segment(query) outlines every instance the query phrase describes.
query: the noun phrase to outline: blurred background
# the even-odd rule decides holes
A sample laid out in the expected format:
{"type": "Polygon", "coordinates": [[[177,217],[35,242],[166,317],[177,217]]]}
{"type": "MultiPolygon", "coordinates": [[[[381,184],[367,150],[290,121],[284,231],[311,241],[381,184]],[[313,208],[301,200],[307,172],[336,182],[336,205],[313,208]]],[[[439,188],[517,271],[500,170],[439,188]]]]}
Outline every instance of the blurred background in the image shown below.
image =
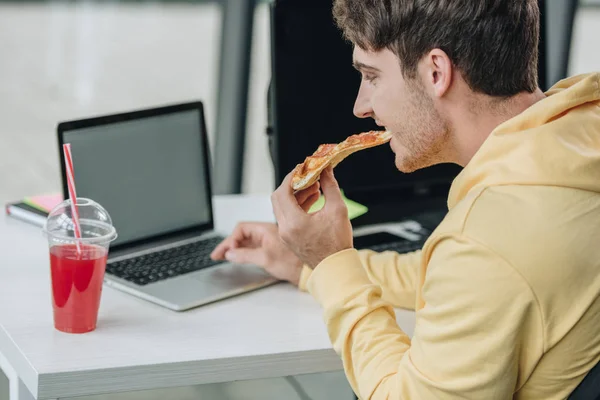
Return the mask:
{"type": "MultiPolygon", "coordinates": [[[[204,101],[211,144],[215,143],[219,56],[223,9],[218,2],[208,1],[46,1],[0,2],[0,202],[4,203],[34,193],[58,191],[60,187],[59,162],[55,131],[59,121],[199,99],[204,101]]],[[[266,90],[270,74],[268,10],[267,4],[261,3],[256,6],[252,43],[247,125],[248,137],[243,168],[253,172],[244,174],[243,190],[249,192],[269,192],[274,184],[271,178],[261,179],[262,175],[272,174],[269,161],[266,157],[266,90]]]]}
{"type": "MultiPolygon", "coordinates": [[[[60,191],[59,158],[55,131],[57,123],[61,121],[193,100],[204,100],[210,141],[213,151],[226,127],[219,125],[219,119],[237,118],[222,109],[219,115],[218,104],[224,101],[220,91],[226,89],[228,75],[223,74],[222,56],[235,60],[222,41],[227,33],[236,29],[234,20],[225,21],[227,7],[238,7],[236,0],[158,1],[0,1],[0,204],[36,194],[60,191]]],[[[267,90],[271,74],[269,14],[269,1],[258,1],[250,12],[249,73],[247,101],[240,102],[246,110],[239,191],[246,193],[269,193],[274,189],[273,167],[268,149],[267,126],[267,90]]],[[[600,0],[581,0],[573,20],[572,33],[567,36],[563,10],[550,7],[544,17],[548,23],[546,57],[553,59],[563,57],[565,45],[569,50],[565,66],[568,75],[600,70],[600,0]]],[[[274,398],[301,398],[283,379],[255,383],[237,383],[206,388],[190,388],[171,393],[118,395],[102,398],[224,398],[274,398]]],[[[351,393],[341,372],[301,378],[313,399],[350,399],[351,393]]],[[[547,83],[553,83],[563,75],[560,61],[548,64],[547,83]]],[[[8,399],[5,377],[0,374],[0,400],[8,399]]],[[[223,193],[237,191],[234,183],[224,185],[218,190],[223,193]]],[[[566,0],[545,0],[550,6],[566,4],[566,0]]]]}
{"type": "MultiPolygon", "coordinates": [[[[196,0],[182,1],[102,1],[81,0],[77,1],[0,1],[0,204],[30,195],[60,190],[59,159],[55,134],[56,124],[60,121],[198,99],[205,102],[210,143],[215,146],[222,26],[224,11],[223,1],[196,0]]],[[[270,73],[269,5],[267,1],[258,1],[254,12],[250,56],[249,83],[241,191],[249,193],[269,193],[274,187],[273,172],[265,131],[267,123],[267,91],[270,73]]],[[[581,0],[574,21],[568,67],[568,75],[599,70],[600,60],[598,26],[600,22],[600,0],[581,0]]],[[[548,56],[560,51],[561,41],[566,37],[560,25],[561,13],[549,11],[547,19],[557,19],[547,34],[552,40],[548,56]]],[[[547,0],[548,3],[564,3],[566,0],[547,0]]]]}

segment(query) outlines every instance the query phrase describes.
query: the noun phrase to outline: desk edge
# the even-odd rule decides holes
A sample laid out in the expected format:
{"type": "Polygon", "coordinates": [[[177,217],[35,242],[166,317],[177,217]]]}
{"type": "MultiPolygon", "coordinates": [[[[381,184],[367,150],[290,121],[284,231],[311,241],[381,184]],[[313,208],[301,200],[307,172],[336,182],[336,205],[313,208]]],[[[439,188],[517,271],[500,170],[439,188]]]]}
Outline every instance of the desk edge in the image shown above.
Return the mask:
{"type": "Polygon", "coordinates": [[[48,399],[154,389],[187,386],[234,381],[281,377],[342,370],[343,366],[340,359],[332,349],[324,349],[277,354],[237,357],[231,358],[124,367],[119,368],[75,371],[56,373],[39,373],[39,399],[48,399]]]}

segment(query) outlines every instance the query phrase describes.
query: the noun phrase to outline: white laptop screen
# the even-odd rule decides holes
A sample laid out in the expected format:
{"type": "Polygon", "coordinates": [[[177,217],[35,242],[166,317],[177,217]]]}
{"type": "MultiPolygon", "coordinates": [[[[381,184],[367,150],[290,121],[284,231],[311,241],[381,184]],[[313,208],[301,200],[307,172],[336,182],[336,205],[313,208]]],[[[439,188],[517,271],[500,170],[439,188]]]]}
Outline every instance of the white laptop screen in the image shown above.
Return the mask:
{"type": "Polygon", "coordinates": [[[118,238],[112,245],[125,244],[201,225],[212,224],[210,182],[208,178],[208,165],[202,109],[176,111],[161,115],[157,115],[63,131],[63,143],[71,143],[77,191],[78,196],[93,199],[107,209],[118,232],[118,238]]]}

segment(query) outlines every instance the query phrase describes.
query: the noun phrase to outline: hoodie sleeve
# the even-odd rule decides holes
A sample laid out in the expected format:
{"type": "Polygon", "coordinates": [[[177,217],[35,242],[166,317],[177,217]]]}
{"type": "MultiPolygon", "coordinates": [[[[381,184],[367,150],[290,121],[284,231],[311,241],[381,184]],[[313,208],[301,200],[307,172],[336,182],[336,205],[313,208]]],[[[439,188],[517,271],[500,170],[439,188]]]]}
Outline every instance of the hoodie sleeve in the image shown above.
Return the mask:
{"type": "Polygon", "coordinates": [[[433,250],[422,292],[425,306],[416,312],[416,327],[412,340],[398,327],[392,305],[383,299],[381,288],[370,280],[362,265],[361,259],[355,250],[345,250],[326,259],[315,269],[308,281],[309,291],[322,305],[330,338],[337,353],[341,355],[348,380],[361,399],[469,399],[504,400],[512,397],[517,388],[518,373],[534,367],[519,365],[522,352],[541,355],[543,351],[543,333],[540,312],[530,287],[509,264],[490,250],[463,237],[445,239],[433,250]]]}
{"type": "MultiPolygon", "coordinates": [[[[370,281],[375,284],[381,286],[383,299],[396,307],[408,309],[414,309],[415,305],[418,270],[421,262],[421,250],[404,254],[399,254],[395,252],[383,252],[379,253],[368,250],[362,250],[357,252],[360,261],[370,281]]],[[[299,288],[305,292],[307,289],[307,283],[313,270],[307,266],[304,266],[300,277],[299,288]]]]}

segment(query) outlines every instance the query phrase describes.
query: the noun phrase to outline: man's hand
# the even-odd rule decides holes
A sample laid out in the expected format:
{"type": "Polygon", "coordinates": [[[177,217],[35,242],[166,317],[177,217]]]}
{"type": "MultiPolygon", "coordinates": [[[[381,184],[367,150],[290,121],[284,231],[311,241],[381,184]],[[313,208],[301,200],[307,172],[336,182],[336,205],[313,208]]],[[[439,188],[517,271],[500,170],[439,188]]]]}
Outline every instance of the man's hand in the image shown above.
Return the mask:
{"type": "MultiPolygon", "coordinates": [[[[211,258],[215,260],[227,260],[231,262],[243,264],[254,264],[260,266],[277,279],[288,281],[297,286],[299,282],[303,263],[283,242],[280,238],[276,224],[250,222],[238,224],[231,235],[218,245],[211,254],[211,258]]],[[[296,194],[296,201],[303,209],[308,210],[319,198],[319,183],[296,194]]]]}
{"type": "Polygon", "coordinates": [[[348,216],[348,212],[331,167],[321,173],[320,183],[325,199],[325,205],[323,209],[313,214],[307,214],[308,208],[300,204],[291,187],[292,172],[285,178],[281,185],[272,195],[273,208],[278,224],[279,234],[283,242],[305,263],[314,268],[323,260],[329,256],[343,250],[353,248],[352,229],[348,216]]]}

